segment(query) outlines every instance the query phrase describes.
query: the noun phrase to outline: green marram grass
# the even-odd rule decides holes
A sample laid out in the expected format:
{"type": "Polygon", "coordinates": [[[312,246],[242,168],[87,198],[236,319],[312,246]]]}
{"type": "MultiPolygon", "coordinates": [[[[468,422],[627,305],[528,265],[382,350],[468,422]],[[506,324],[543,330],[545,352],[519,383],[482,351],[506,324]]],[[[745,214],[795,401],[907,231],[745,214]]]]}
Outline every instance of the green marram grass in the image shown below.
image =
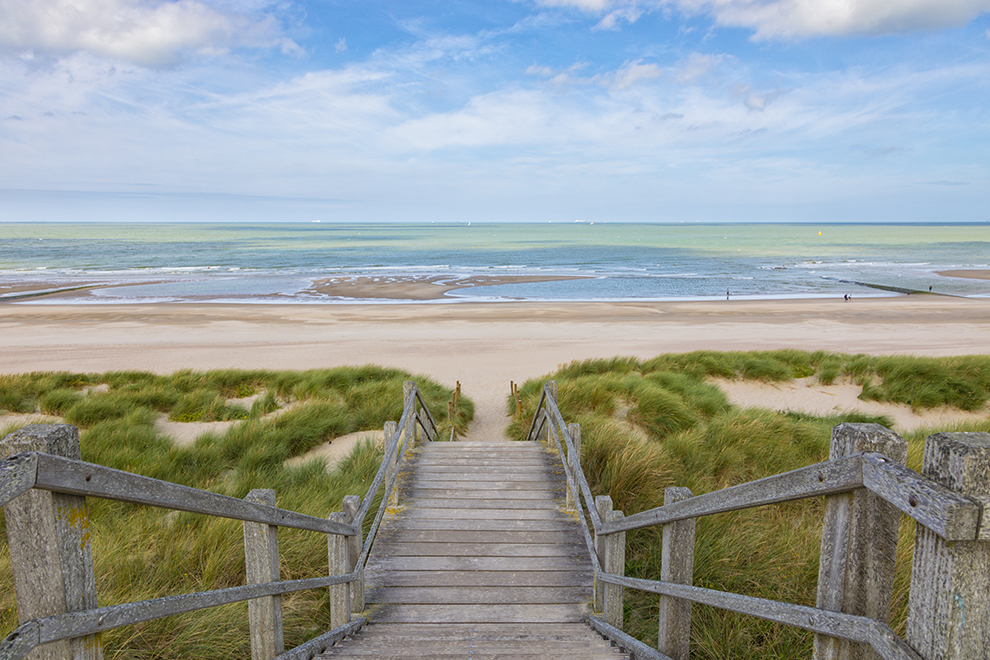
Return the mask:
{"type": "MultiPolygon", "coordinates": [[[[370,441],[360,445],[329,473],[321,460],[286,468],[283,462],[335,437],[358,431],[378,431],[401,416],[403,382],[413,378],[400,370],[368,366],[294,372],[225,370],[158,375],[141,372],[114,372],[99,374],[40,373],[24,375],[0,375],[0,413],[29,413],[41,422],[66,422],[79,426],[83,460],[243,499],[252,488],[274,488],[280,507],[321,517],[340,510],[344,495],[364,495],[380,464],[382,451],[370,441]],[[155,428],[162,416],[174,421],[241,421],[224,432],[206,432],[188,446],[180,446],[155,428]]],[[[245,584],[242,524],[236,521],[90,498],[93,552],[100,606],[245,584]]],[[[246,602],[121,628],[103,634],[104,658],[164,658],[250,657],[246,602]]],[[[283,596],[283,619],[288,649],[329,629],[329,610],[325,588],[283,596]]],[[[297,530],[280,529],[281,578],[294,579],[327,575],[326,536],[297,530]]],[[[452,422],[444,419],[452,391],[425,378],[414,379],[445,438],[453,426],[462,434],[474,413],[471,401],[462,396],[452,422]]],[[[17,624],[8,547],[0,542],[0,637],[9,634],[17,624]]],[[[4,437],[24,423],[0,429],[4,437]]]]}
{"type": "MultiPolygon", "coordinates": [[[[522,439],[528,431],[544,381],[552,379],[558,382],[558,404],[566,421],[581,423],[581,461],[593,493],[610,495],[616,508],[628,515],[662,505],[665,487],[682,486],[699,495],[827,460],[831,429],[842,422],[874,422],[891,427],[891,419],[853,414],[826,417],[733,407],[711,378],[780,382],[806,377],[824,383],[847,382],[861,385],[863,398],[910,405],[917,410],[946,406],[972,411],[985,408],[990,392],[990,356],[971,356],[946,358],[884,357],[784,350],[760,352],[703,352],[661,355],[652,359],[619,358],[574,362],[543,378],[522,385],[523,411],[510,427],[510,436],[522,439]]],[[[694,580],[697,586],[811,606],[815,604],[824,502],[818,498],[701,518],[697,523],[694,580]]],[[[812,635],[804,631],[700,605],[693,606],[692,659],[700,660],[808,659],[811,655],[812,635]]],[[[648,579],[660,578],[661,532],[655,528],[627,533],[627,575],[648,579]]],[[[655,647],[657,636],[658,596],[626,589],[625,630],[655,647]]],[[[914,533],[913,521],[905,519],[901,527],[893,601],[893,625],[903,636],[914,533]]],[[[938,431],[990,431],[990,420],[953,427],[926,429],[908,434],[910,467],[920,471],[925,436],[938,431]]]]}

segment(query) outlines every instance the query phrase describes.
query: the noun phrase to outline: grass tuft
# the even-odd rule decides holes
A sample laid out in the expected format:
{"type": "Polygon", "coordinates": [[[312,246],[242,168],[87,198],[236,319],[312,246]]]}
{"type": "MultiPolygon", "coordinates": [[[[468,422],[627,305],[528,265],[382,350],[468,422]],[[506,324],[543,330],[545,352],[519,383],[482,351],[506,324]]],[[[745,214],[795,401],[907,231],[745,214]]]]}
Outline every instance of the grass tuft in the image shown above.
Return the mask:
{"type": "MultiPolygon", "coordinates": [[[[318,461],[297,467],[284,467],[285,460],[346,432],[380,430],[386,420],[397,420],[402,410],[402,382],[413,377],[400,371],[371,366],[297,372],[236,371],[183,372],[162,376],[141,372],[113,372],[102,374],[32,374],[0,377],[0,404],[8,411],[33,413],[40,407],[80,427],[82,460],[241,498],[254,488],[274,488],[281,507],[321,517],[338,510],[345,494],[364,495],[381,462],[381,450],[373,443],[362,443],[331,472],[318,461]],[[222,433],[205,433],[189,446],[179,446],[156,429],[156,420],[165,412],[175,421],[244,420],[222,433]],[[269,416],[295,391],[306,393],[303,401],[278,416],[269,416]],[[226,400],[264,392],[249,409],[227,405],[226,400]],[[103,383],[109,387],[91,390],[87,387],[103,383]]],[[[233,521],[90,498],[93,553],[101,606],[245,584],[241,523],[233,521]]],[[[106,659],[122,658],[156,659],[250,656],[246,602],[158,620],[102,633],[106,659]]],[[[326,535],[279,529],[281,576],[289,580],[327,574],[326,535]]],[[[293,647],[330,628],[326,589],[290,595],[282,601],[286,643],[293,647]]],[[[17,625],[9,555],[5,542],[0,545],[0,637],[9,634],[17,625]]],[[[452,390],[419,377],[418,385],[432,413],[445,412],[452,390]]],[[[461,396],[454,422],[465,429],[474,411],[469,398],[461,396]]],[[[13,432],[30,421],[6,425],[3,435],[13,432]]]]}

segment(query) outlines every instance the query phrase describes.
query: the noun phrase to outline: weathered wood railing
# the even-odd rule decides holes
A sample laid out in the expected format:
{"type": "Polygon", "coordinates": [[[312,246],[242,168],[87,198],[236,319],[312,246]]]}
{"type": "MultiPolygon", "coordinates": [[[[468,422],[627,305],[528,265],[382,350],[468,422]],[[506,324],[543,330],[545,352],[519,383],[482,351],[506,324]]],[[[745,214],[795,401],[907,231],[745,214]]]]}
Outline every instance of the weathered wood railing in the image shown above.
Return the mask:
{"type": "Polygon", "coordinates": [[[878,658],[888,660],[990,659],[990,433],[939,433],[927,438],[922,475],[904,467],[908,447],[901,437],[877,424],[841,424],[833,429],[829,461],[696,497],[687,488],[667,488],[664,506],[624,517],[606,496],[593,497],[580,465],[580,426],[566,424],[557,405],[557,384],[546,383],[527,439],[545,438],[560,453],[568,484],[567,504],[586,522],[585,535],[595,572],[595,615],[590,620],[593,626],[640,658],[688,659],[692,603],[701,603],[815,632],[814,659],[878,658]],[[819,573],[817,607],[808,607],[692,586],[696,517],[818,496],[827,498],[819,573]],[[895,556],[901,512],[917,521],[905,641],[889,627],[895,556]],[[661,574],[659,581],[624,577],[625,532],[657,525],[663,526],[661,574]],[[624,587],[660,594],[658,649],[653,649],[622,632],[624,587]]]}
{"type": "Polygon", "coordinates": [[[386,507],[394,495],[399,467],[406,451],[415,444],[421,429],[425,440],[435,440],[437,427],[414,382],[404,384],[404,410],[399,422],[385,423],[383,461],[362,502],[358,496],[344,497],[343,510],[324,519],[277,508],[273,490],[255,489],[243,500],[80,461],[79,431],[71,425],[31,425],[0,440],[0,450],[7,459],[0,464],[0,502],[4,508],[20,625],[0,645],[0,660],[23,658],[37,648],[31,658],[94,660],[103,656],[97,635],[103,631],[177,614],[248,600],[252,660],[307,660],[366,623],[364,616],[351,620],[351,613],[364,611],[363,569],[386,507]],[[244,522],[246,585],[148,600],[100,608],[97,602],[86,497],[95,497],[240,520],[244,522]],[[289,592],[329,587],[331,631],[284,653],[280,596],[289,592]],[[278,526],[328,534],[329,575],[310,579],[279,580],[278,526]],[[362,544],[362,526],[382,485],[386,489],[367,537],[362,544]]]}

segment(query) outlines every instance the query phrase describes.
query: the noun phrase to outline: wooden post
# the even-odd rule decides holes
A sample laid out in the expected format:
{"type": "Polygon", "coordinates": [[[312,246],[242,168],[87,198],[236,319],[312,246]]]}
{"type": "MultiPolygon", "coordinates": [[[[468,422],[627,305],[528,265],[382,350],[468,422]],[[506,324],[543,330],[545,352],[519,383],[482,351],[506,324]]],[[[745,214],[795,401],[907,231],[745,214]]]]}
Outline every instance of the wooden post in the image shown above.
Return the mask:
{"type": "MultiPolygon", "coordinates": [[[[850,492],[826,497],[818,583],[817,607],[827,610],[865,616],[889,623],[900,512],[880,497],[863,488],[850,492]]],[[[899,464],[905,464],[908,444],[898,435],[880,425],[846,423],[833,427],[829,459],[833,460],[865,451],[880,452],[899,464]]],[[[820,634],[815,634],[813,660],[879,660],[880,656],[867,645],[820,634]]]]}
{"type": "Polygon", "coordinates": [[[575,476],[567,479],[566,501],[565,508],[569,511],[573,511],[577,509],[576,503],[581,498],[577,490],[578,486],[577,473],[581,469],[580,460],[580,437],[581,429],[579,424],[572,423],[568,425],[568,433],[573,441],[574,446],[573,451],[567,454],[568,465],[575,476]]]}
{"type": "MultiPolygon", "coordinates": [[[[415,447],[418,427],[417,421],[418,419],[418,403],[413,399],[413,414],[408,418],[408,422],[405,431],[405,437],[406,441],[405,448],[409,450],[415,447]]],[[[403,386],[403,398],[404,406],[408,406],[410,402],[410,398],[415,387],[415,381],[404,381],[403,386]]]]}
{"type": "MultiPolygon", "coordinates": [[[[624,576],[625,564],[625,531],[608,535],[605,542],[605,560],[603,568],[607,573],[624,576]]],[[[604,617],[607,623],[617,628],[621,629],[623,625],[624,611],[624,587],[612,584],[606,584],[604,592],[604,617]]],[[[624,514],[620,511],[608,512],[606,523],[624,518],[624,514]]]]}
{"type": "MultiPolygon", "coordinates": [[[[668,524],[663,526],[662,540],[661,573],[660,577],[662,581],[688,585],[693,584],[693,570],[695,543],[695,519],[690,519],[668,524]]],[[[692,602],[686,600],[660,595],[659,608],[658,650],[674,660],[685,660],[689,659],[692,602]]],[[[684,500],[694,496],[689,488],[669,487],[665,489],[665,505],[684,500]]]]}
{"type": "MultiPolygon", "coordinates": [[[[350,621],[349,585],[345,583],[329,586],[330,616],[330,623],[331,629],[344,625],[350,621]]],[[[347,545],[347,537],[337,534],[328,534],[328,548],[329,576],[349,574],[348,566],[347,545]]],[[[346,523],[346,515],[342,512],[335,512],[328,515],[328,521],[346,523]]]]}
{"type": "MultiPolygon", "coordinates": [[[[395,472],[397,463],[397,449],[393,451],[389,452],[390,443],[397,431],[397,422],[393,421],[389,421],[385,423],[383,433],[384,453],[383,460],[388,462],[388,467],[386,471],[385,481],[386,487],[395,472]]],[[[385,493],[389,501],[389,506],[395,506],[397,503],[397,488],[385,493]]]]}
{"type": "Polygon", "coordinates": [[[922,474],[947,488],[982,501],[984,508],[979,540],[947,542],[919,524],[916,534],[906,633],[906,641],[926,660],[960,660],[990,657],[990,535],[988,509],[990,505],[990,433],[940,433],[927,437],[922,474]]]}
{"type": "MultiPolygon", "coordinates": [[[[547,406],[547,411],[545,424],[546,432],[546,440],[548,448],[553,446],[553,438],[554,436],[552,428],[553,427],[552,418],[549,412],[549,406],[547,406]]],[[[545,387],[547,391],[548,398],[552,399],[556,405],[558,393],[558,387],[557,382],[551,380],[546,383],[545,387]]]]}
{"type": "MultiPolygon", "coordinates": [[[[277,595],[248,600],[248,612],[252,660],[270,660],[284,651],[281,597],[277,595]]],[[[244,521],[243,526],[245,553],[246,584],[274,583],[280,579],[277,526],[244,521]]],[[[246,501],[273,506],[277,505],[275,491],[270,489],[253,489],[246,497],[246,501]]]]}
{"type": "MultiPolygon", "coordinates": [[[[359,573],[357,581],[353,583],[350,592],[352,612],[363,612],[365,608],[364,579],[363,568],[359,573]]],[[[362,532],[359,527],[358,534],[347,538],[348,571],[354,571],[361,553],[363,544],[362,532]]],[[[352,495],[343,497],[342,508],[348,524],[353,524],[361,502],[360,496],[352,495]]]]}
{"type": "MultiPolygon", "coordinates": [[[[97,598],[91,546],[89,513],[85,497],[31,489],[5,505],[4,510],[19,622],[70,612],[97,608],[97,598]]],[[[0,443],[0,459],[20,452],[35,451],[77,460],[81,459],[78,429],[70,425],[37,424],[27,426],[5,437],[0,443]]],[[[31,660],[99,660],[103,656],[98,636],[91,635],[44,645],[33,650],[27,657],[31,660]]]]}
{"type": "MultiPolygon", "coordinates": [[[[606,573],[623,576],[625,568],[625,531],[604,536],[596,535],[595,548],[602,571],[606,573]]],[[[595,607],[596,611],[602,612],[607,623],[618,628],[622,627],[623,613],[624,587],[600,582],[596,578],[594,586],[595,607]]],[[[610,522],[624,517],[622,511],[612,511],[613,504],[610,496],[598,496],[595,500],[595,505],[602,522],[610,522]]]]}
{"type": "MultiPolygon", "coordinates": [[[[606,522],[609,514],[613,509],[613,503],[611,497],[606,495],[602,495],[595,498],[595,505],[599,518],[602,522],[606,522]]],[[[594,608],[596,612],[604,613],[605,607],[605,584],[596,579],[594,580],[594,608]]],[[[605,553],[606,537],[596,534],[594,541],[597,558],[602,570],[605,571],[605,553]]]]}

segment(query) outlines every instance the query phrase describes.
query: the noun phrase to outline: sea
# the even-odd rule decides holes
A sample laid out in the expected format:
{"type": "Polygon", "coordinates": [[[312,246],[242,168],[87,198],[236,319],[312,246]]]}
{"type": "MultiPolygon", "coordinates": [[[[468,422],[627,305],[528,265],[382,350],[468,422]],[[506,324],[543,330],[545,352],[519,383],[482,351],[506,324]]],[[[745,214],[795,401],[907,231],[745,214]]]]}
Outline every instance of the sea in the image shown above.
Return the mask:
{"type": "Polygon", "coordinates": [[[442,281],[474,277],[535,276],[575,276],[571,279],[462,288],[427,304],[514,301],[657,301],[767,299],[896,296],[912,290],[979,298],[990,297],[990,280],[944,277],[937,271],[990,269],[990,224],[636,224],[610,223],[403,224],[273,223],[268,224],[34,223],[1,222],[0,227],[0,300],[18,304],[114,304],[171,302],[322,304],[374,303],[393,304],[403,300],[355,299],[314,292],[312,283],[330,278],[367,278],[383,281],[424,278],[442,281]],[[24,289],[58,290],[94,284],[109,286],[63,293],[57,298],[23,298],[24,289]]]}

